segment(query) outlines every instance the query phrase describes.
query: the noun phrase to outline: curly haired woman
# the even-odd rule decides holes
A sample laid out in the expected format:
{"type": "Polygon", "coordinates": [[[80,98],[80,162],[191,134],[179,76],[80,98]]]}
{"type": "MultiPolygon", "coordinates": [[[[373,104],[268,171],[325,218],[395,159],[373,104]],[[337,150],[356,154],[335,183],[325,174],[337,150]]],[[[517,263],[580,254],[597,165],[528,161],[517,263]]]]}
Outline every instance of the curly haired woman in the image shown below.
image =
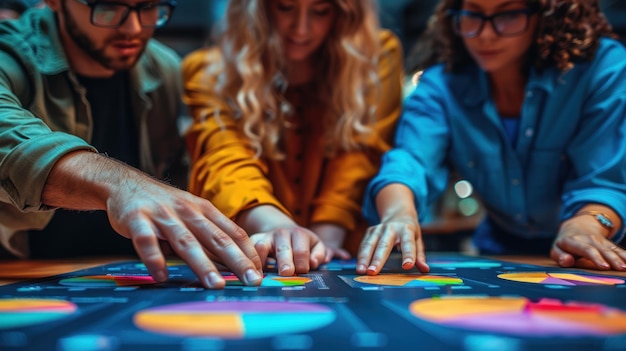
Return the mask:
{"type": "Polygon", "coordinates": [[[344,238],[361,229],[355,248],[366,228],[361,212],[363,193],[368,181],[376,174],[382,153],[391,147],[395,124],[401,112],[402,94],[402,52],[399,42],[389,31],[379,31],[374,0],[231,0],[228,5],[225,28],[217,46],[192,53],[184,60],[185,98],[195,122],[187,134],[188,148],[192,157],[191,191],[211,200],[215,206],[232,218],[249,233],[261,257],[275,256],[279,273],[283,275],[306,272],[333,257],[348,258],[349,254],[343,245],[344,238]]]}
{"type": "Polygon", "coordinates": [[[368,228],[358,253],[357,272],[377,275],[394,245],[401,245],[403,267],[428,271],[418,217],[445,187],[450,166],[472,183],[486,208],[487,216],[474,235],[474,244],[482,254],[549,254],[562,267],[579,266],[604,270],[626,270],[626,252],[616,244],[623,237],[626,209],[626,49],[616,41],[595,0],[441,0],[429,29],[430,44],[423,47],[423,73],[415,90],[407,100],[398,127],[395,147],[384,156],[381,170],[367,188],[364,210],[366,218],[377,225],[368,228]]]}

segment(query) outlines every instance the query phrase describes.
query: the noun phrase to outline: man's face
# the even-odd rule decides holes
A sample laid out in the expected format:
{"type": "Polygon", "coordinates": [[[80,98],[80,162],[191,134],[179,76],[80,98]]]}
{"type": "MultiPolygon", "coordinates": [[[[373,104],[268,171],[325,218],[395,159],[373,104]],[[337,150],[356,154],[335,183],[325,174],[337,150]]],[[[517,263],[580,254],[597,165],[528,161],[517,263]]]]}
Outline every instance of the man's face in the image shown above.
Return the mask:
{"type": "MultiPolygon", "coordinates": [[[[75,43],[76,51],[82,51],[82,59],[89,61],[94,65],[109,71],[127,70],[134,66],[145,49],[147,42],[152,36],[155,28],[146,28],[142,27],[136,11],[132,11],[121,25],[116,28],[104,28],[96,26],[91,23],[91,8],[86,5],[75,0],[62,0],[60,4],[59,19],[61,23],[61,28],[65,30],[65,34],[75,43]]],[[[133,6],[139,3],[146,3],[146,0],[116,0],[116,2],[123,3],[133,6]]],[[[87,62],[80,62],[83,67],[87,62]]]]}

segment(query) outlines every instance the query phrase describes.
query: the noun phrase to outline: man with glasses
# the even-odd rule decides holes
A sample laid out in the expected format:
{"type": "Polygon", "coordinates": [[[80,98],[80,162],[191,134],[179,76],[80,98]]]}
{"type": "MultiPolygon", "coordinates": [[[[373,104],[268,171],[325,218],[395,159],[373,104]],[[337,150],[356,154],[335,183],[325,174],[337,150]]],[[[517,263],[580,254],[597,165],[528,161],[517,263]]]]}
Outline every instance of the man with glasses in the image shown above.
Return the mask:
{"type": "Polygon", "coordinates": [[[169,49],[152,39],[155,29],[166,24],[175,9],[175,1],[117,0],[47,0],[47,8],[27,11],[20,19],[0,22],[0,240],[5,250],[14,256],[31,257],[63,257],[81,255],[137,253],[157,281],[167,280],[167,270],[163,252],[167,247],[187,262],[207,288],[222,288],[225,283],[212,260],[217,259],[238,275],[245,284],[259,284],[261,279],[260,261],[245,232],[216,210],[209,202],[159,181],[164,179],[184,188],[187,175],[184,160],[184,147],[177,124],[181,112],[179,58],[169,49]]]}

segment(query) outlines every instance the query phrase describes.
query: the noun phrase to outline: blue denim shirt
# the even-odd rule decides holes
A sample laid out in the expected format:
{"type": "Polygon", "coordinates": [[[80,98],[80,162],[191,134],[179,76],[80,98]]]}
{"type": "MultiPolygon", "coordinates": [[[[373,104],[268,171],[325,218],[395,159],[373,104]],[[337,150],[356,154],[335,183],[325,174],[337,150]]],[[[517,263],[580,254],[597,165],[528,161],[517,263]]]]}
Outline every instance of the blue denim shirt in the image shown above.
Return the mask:
{"type": "MultiPolygon", "coordinates": [[[[490,220],[508,234],[524,238],[555,237],[561,222],[575,214],[579,208],[588,203],[604,204],[614,209],[624,222],[626,216],[626,50],[619,42],[603,38],[594,59],[589,62],[577,62],[572,70],[563,73],[555,68],[531,72],[521,112],[516,145],[512,145],[507,137],[491,95],[486,73],[474,64],[454,73],[445,71],[443,65],[433,66],[424,72],[416,88],[405,102],[403,114],[398,126],[394,148],[385,154],[379,174],[371,181],[367,189],[363,211],[369,222],[373,224],[380,222],[375,205],[375,198],[379,190],[390,183],[401,183],[413,190],[418,213],[426,213],[428,205],[438,197],[446,187],[449,167],[454,167],[463,177],[471,182],[484,203],[490,220]]],[[[619,241],[624,233],[623,227],[613,239],[619,241]]]]}

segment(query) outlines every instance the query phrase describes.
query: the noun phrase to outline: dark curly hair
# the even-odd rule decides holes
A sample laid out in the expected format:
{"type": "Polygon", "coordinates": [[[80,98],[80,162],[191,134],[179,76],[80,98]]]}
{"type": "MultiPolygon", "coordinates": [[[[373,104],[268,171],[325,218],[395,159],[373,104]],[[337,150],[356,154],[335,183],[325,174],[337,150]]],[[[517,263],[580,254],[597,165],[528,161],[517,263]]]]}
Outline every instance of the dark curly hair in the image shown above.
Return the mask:
{"type": "MultiPolygon", "coordinates": [[[[536,10],[539,15],[539,19],[534,43],[529,50],[527,58],[527,68],[534,67],[540,70],[547,67],[554,66],[564,72],[571,69],[578,60],[592,60],[599,43],[599,38],[603,36],[617,38],[608,22],[600,9],[598,0],[526,0],[529,8],[536,10]]],[[[441,0],[429,22],[428,28],[422,36],[413,50],[409,62],[410,72],[418,71],[438,63],[444,63],[449,71],[455,71],[473,61],[464,44],[462,38],[455,33],[453,26],[452,19],[449,15],[450,10],[459,10],[462,6],[462,0],[441,0]]]]}

